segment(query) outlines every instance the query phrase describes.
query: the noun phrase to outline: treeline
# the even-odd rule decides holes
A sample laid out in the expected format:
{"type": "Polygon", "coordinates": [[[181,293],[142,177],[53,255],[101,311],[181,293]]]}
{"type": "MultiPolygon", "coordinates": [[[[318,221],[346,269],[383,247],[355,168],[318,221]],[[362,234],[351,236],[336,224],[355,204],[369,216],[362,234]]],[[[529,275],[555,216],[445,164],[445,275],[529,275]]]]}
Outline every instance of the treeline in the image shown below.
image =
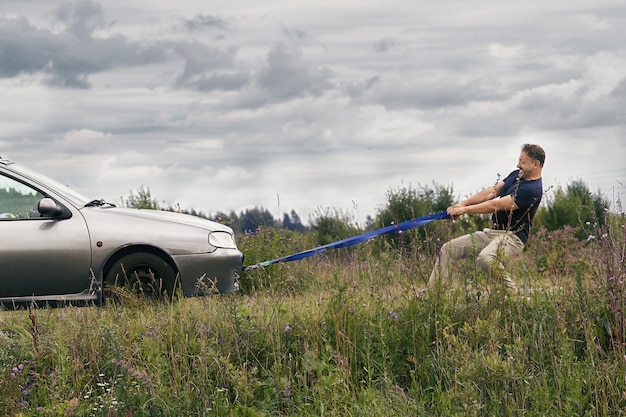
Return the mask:
{"type": "Polygon", "coordinates": [[[138,188],[136,192],[131,191],[129,197],[122,199],[124,206],[134,208],[160,210],[171,211],[200,217],[216,221],[231,227],[236,231],[242,233],[253,233],[261,227],[268,227],[291,230],[295,232],[303,233],[311,231],[311,227],[303,224],[301,219],[293,209],[290,214],[284,213],[282,221],[277,220],[268,209],[257,207],[243,211],[238,214],[234,211],[228,213],[218,212],[212,215],[193,209],[184,209],[178,206],[169,205],[165,206],[158,203],[157,199],[153,198],[149,188],[142,185],[138,188]]]}
{"type": "MultiPolygon", "coordinates": [[[[429,214],[442,211],[459,200],[454,194],[452,186],[444,186],[435,183],[431,185],[405,186],[388,190],[387,195],[387,204],[376,213],[374,217],[368,216],[364,225],[357,225],[349,213],[329,208],[318,208],[306,226],[295,210],[284,214],[282,219],[276,219],[268,209],[256,207],[242,211],[238,214],[233,211],[226,213],[219,212],[211,215],[191,209],[160,205],[151,195],[149,188],[142,186],[122,202],[128,207],[174,211],[214,220],[232,227],[237,233],[254,233],[260,228],[272,228],[288,230],[299,233],[316,233],[318,244],[324,244],[360,233],[429,214]]],[[[550,231],[569,226],[575,230],[575,235],[580,241],[589,238],[592,227],[603,226],[613,204],[616,213],[622,210],[620,200],[611,202],[600,191],[593,193],[583,180],[577,179],[564,187],[560,186],[546,191],[532,227],[536,230],[543,227],[550,231]]],[[[490,215],[464,216],[455,223],[452,233],[475,230],[490,226],[490,215]]],[[[426,235],[439,232],[435,223],[404,236],[391,236],[387,237],[394,245],[402,243],[410,244],[415,241],[425,242],[426,235]]],[[[450,235],[450,227],[446,231],[450,235]]]]}

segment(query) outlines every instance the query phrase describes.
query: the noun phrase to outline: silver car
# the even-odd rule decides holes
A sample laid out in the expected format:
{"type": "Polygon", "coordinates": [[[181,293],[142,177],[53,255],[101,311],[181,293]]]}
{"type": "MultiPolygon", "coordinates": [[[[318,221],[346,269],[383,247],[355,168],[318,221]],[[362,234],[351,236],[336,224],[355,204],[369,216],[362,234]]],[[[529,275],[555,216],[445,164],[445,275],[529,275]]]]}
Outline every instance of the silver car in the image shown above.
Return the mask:
{"type": "Polygon", "coordinates": [[[232,228],[198,217],[171,212],[117,207],[102,200],[91,199],[47,177],[0,157],[0,303],[6,307],[34,303],[41,305],[103,303],[103,294],[115,293],[109,289],[127,286],[152,295],[173,294],[179,287],[185,296],[197,296],[212,293],[226,293],[238,290],[237,278],[243,263],[243,254],[237,249],[232,228]]]}

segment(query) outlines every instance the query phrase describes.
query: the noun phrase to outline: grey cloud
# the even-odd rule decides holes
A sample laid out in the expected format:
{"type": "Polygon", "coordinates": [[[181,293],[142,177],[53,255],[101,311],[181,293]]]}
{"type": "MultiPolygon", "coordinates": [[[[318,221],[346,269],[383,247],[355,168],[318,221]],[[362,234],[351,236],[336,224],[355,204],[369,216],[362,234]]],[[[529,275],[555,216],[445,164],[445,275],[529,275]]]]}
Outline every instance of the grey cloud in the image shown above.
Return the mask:
{"type": "MultiPolygon", "coordinates": [[[[45,29],[38,29],[22,18],[18,20],[12,19],[0,19],[0,77],[14,77],[22,73],[29,74],[41,72],[47,74],[47,82],[54,86],[76,88],[89,88],[87,77],[91,74],[119,67],[140,65],[163,60],[165,55],[161,48],[133,45],[120,36],[103,39],[94,39],[88,35],[80,37],[74,32],[66,32],[55,33],[45,29]]],[[[86,30],[84,27],[77,31],[86,30]]]]}
{"type": "Polygon", "coordinates": [[[363,95],[367,91],[374,87],[376,83],[377,83],[381,80],[380,76],[373,76],[361,82],[355,82],[349,83],[346,87],[346,91],[349,96],[354,97],[358,97],[363,95]]]}
{"type": "Polygon", "coordinates": [[[390,109],[417,108],[426,110],[464,105],[473,101],[496,99],[495,92],[487,90],[480,79],[465,81],[457,80],[452,77],[443,76],[433,78],[425,77],[399,84],[387,82],[378,84],[371,94],[375,96],[375,100],[390,109]]]}
{"type": "Polygon", "coordinates": [[[179,85],[183,85],[191,87],[199,91],[212,91],[216,90],[229,91],[235,91],[244,88],[249,82],[249,77],[248,73],[239,72],[235,73],[217,73],[205,75],[206,74],[185,79],[179,79],[179,85]]]}
{"type": "Polygon", "coordinates": [[[202,30],[218,28],[216,29],[225,29],[231,25],[229,19],[218,16],[212,15],[199,14],[190,19],[182,19],[182,26],[187,30],[191,32],[202,30]]]}
{"type": "Polygon", "coordinates": [[[213,71],[220,69],[228,68],[233,66],[236,50],[233,48],[229,50],[222,50],[217,48],[213,48],[197,42],[179,42],[171,47],[181,56],[185,59],[185,63],[183,71],[177,78],[177,86],[198,88],[203,91],[209,86],[213,88],[222,88],[214,83],[220,80],[228,82],[222,89],[228,89],[232,88],[233,84],[245,85],[245,78],[240,75],[235,77],[216,76],[213,71]]]}
{"type": "Polygon", "coordinates": [[[102,24],[101,11],[95,3],[82,3],[83,8],[63,10],[60,15],[68,24],[68,30],[58,33],[45,29],[38,29],[25,19],[0,19],[0,77],[13,77],[23,74],[46,73],[45,82],[52,86],[67,88],[90,88],[88,77],[93,74],[117,68],[143,66],[153,63],[164,62],[168,59],[168,52],[174,52],[185,60],[184,69],[177,79],[177,84],[182,87],[203,90],[220,88],[228,90],[240,87],[246,84],[247,78],[246,74],[224,75],[211,74],[211,70],[232,66],[236,51],[213,48],[197,42],[165,42],[161,44],[144,44],[134,43],[121,36],[115,36],[107,38],[92,38],[91,31],[102,24]]]}
{"type": "MultiPolygon", "coordinates": [[[[100,3],[87,0],[60,6],[55,16],[65,25],[66,30],[58,32],[36,27],[24,18],[0,20],[0,77],[13,77],[23,74],[44,74],[43,82],[55,87],[87,89],[91,87],[89,77],[93,74],[120,68],[130,68],[171,61],[172,54],[183,58],[184,65],[173,86],[201,91],[233,91],[249,87],[252,76],[244,70],[232,70],[236,65],[237,48],[223,49],[194,39],[173,41],[161,40],[150,43],[134,42],[121,35],[106,37],[94,37],[93,32],[107,26],[100,3]]],[[[305,60],[297,47],[281,43],[271,49],[267,57],[266,66],[257,73],[255,84],[264,94],[254,94],[255,89],[250,90],[247,97],[241,97],[239,102],[254,106],[301,96],[318,96],[333,86],[333,72],[329,69],[305,60]]],[[[185,22],[189,30],[212,26],[222,27],[226,24],[224,19],[208,15],[199,15],[185,22]]],[[[283,27],[283,34],[296,43],[308,37],[305,31],[288,30],[283,27]]]]}
{"type": "Polygon", "coordinates": [[[623,109],[626,104],[624,97],[614,96],[602,96],[591,100],[588,88],[582,87],[570,95],[559,95],[546,93],[539,91],[529,93],[517,103],[513,100],[505,100],[489,103],[490,110],[483,113],[468,112],[460,114],[454,122],[448,125],[446,129],[465,136],[490,136],[515,135],[528,129],[545,132],[597,128],[623,125],[623,109]]]}
{"type": "Polygon", "coordinates": [[[559,127],[576,128],[587,128],[615,126],[624,126],[624,108],[626,108],[626,101],[624,97],[616,97],[614,96],[598,100],[595,100],[589,103],[585,103],[578,106],[576,115],[572,118],[570,123],[559,123],[559,127]]]}
{"type": "Polygon", "coordinates": [[[73,52],[63,45],[72,45],[67,34],[58,35],[46,30],[39,30],[32,26],[26,19],[12,20],[6,20],[0,21],[0,77],[13,77],[23,73],[29,73],[44,72],[50,74],[50,84],[57,85],[64,85],[85,88],[85,69],[91,65],[84,57],[73,56],[73,52]]]}
{"type": "Polygon", "coordinates": [[[267,59],[267,67],[260,72],[258,80],[259,86],[270,92],[275,99],[282,100],[307,95],[318,96],[332,87],[334,74],[330,69],[315,65],[314,63],[305,61],[302,57],[299,49],[289,46],[284,43],[279,43],[270,50],[267,59]]]}
{"type": "Polygon", "coordinates": [[[73,33],[78,37],[85,37],[91,35],[96,30],[105,26],[104,14],[101,6],[98,2],[89,0],[83,0],[72,3],[68,3],[60,6],[57,11],[57,19],[67,25],[69,31],[73,33]]]}
{"type": "Polygon", "coordinates": [[[29,72],[43,69],[48,62],[48,58],[32,50],[33,45],[37,45],[37,49],[48,46],[50,43],[48,39],[53,35],[48,31],[40,31],[30,25],[27,19],[23,18],[17,19],[8,19],[0,18],[0,76],[5,77],[12,77],[17,75],[22,72],[29,72]]]}
{"type": "Polygon", "coordinates": [[[293,29],[288,27],[284,25],[281,25],[282,32],[286,39],[297,42],[303,41],[307,40],[310,36],[306,31],[298,29],[293,29]]]}
{"type": "Polygon", "coordinates": [[[626,78],[625,78],[616,86],[610,94],[610,96],[618,99],[622,101],[622,102],[626,101],[626,78]]]}
{"type": "Polygon", "coordinates": [[[395,40],[391,38],[383,38],[376,42],[374,46],[375,51],[380,53],[390,51],[388,50],[392,49],[395,44],[395,40]]]}

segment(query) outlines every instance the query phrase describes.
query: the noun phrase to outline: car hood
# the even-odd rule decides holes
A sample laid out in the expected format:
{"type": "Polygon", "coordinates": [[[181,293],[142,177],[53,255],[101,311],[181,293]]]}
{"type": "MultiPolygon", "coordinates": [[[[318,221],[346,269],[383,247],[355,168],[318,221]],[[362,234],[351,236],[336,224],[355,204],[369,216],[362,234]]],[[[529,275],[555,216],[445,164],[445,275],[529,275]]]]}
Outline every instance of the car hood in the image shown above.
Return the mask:
{"type": "Polygon", "coordinates": [[[111,206],[105,206],[103,207],[85,207],[80,210],[82,214],[89,217],[90,213],[98,212],[98,215],[123,218],[130,220],[145,221],[150,221],[158,223],[175,223],[188,226],[200,228],[209,231],[221,231],[233,234],[232,228],[210,220],[195,216],[179,213],[166,211],[145,209],[123,208],[111,206]]]}

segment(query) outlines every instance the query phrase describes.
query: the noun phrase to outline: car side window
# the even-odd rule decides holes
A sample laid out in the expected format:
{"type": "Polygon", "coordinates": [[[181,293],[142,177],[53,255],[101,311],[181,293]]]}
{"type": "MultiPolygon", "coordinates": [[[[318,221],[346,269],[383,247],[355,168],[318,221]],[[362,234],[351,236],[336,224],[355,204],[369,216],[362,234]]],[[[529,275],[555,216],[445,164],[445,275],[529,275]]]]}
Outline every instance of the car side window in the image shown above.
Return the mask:
{"type": "Polygon", "coordinates": [[[14,179],[0,175],[0,221],[5,220],[19,219],[35,217],[40,217],[37,207],[38,201],[45,197],[42,193],[14,179]]]}

